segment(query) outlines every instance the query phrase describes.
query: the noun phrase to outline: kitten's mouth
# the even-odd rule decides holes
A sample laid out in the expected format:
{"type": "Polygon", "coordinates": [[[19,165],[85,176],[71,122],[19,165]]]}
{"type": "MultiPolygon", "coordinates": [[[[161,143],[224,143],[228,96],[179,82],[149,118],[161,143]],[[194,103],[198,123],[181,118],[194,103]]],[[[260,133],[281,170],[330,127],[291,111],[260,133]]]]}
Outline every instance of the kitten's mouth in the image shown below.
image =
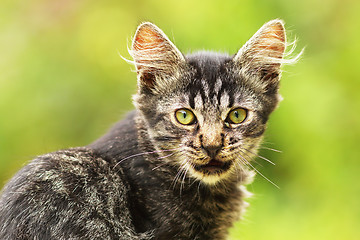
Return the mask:
{"type": "Polygon", "coordinates": [[[229,170],[231,165],[231,161],[224,162],[213,159],[211,159],[208,163],[201,165],[195,165],[194,168],[197,171],[201,172],[205,174],[211,175],[216,174],[220,174],[229,170]]]}

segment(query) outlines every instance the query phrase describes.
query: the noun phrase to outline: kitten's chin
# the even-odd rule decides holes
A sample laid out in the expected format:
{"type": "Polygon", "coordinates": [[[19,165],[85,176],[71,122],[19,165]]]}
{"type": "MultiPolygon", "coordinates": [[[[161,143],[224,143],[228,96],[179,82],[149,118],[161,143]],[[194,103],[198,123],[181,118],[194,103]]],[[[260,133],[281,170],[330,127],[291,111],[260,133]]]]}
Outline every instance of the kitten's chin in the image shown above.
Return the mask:
{"type": "Polygon", "coordinates": [[[191,167],[192,171],[191,172],[193,176],[206,183],[211,185],[215,184],[220,181],[225,179],[229,176],[230,170],[234,162],[230,161],[224,162],[213,159],[208,162],[209,163],[203,164],[196,164],[191,167]]]}

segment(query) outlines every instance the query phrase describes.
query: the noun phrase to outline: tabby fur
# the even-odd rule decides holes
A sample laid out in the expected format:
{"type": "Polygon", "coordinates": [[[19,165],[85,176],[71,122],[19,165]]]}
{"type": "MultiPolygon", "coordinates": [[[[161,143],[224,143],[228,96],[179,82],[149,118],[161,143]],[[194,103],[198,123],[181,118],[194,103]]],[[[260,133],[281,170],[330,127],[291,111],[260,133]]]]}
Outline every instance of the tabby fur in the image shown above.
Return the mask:
{"type": "Polygon", "coordinates": [[[130,52],[134,60],[138,79],[138,89],[134,99],[136,109],[116,125],[105,135],[88,146],[57,151],[37,157],[17,173],[2,190],[0,198],[0,239],[123,239],[190,240],[226,239],[230,226],[239,219],[247,204],[243,201],[249,194],[244,186],[252,181],[254,173],[251,163],[261,142],[270,113],[278,106],[279,96],[280,64],[290,62],[283,58],[286,45],[284,26],[282,20],[273,20],[265,24],[234,56],[204,51],[184,56],[159,28],[151,23],[143,23],[137,29],[130,52]],[[196,118],[192,124],[184,125],[177,120],[175,113],[179,109],[190,109],[196,118]],[[246,109],[246,119],[238,125],[227,121],[229,113],[235,108],[246,109]]]}

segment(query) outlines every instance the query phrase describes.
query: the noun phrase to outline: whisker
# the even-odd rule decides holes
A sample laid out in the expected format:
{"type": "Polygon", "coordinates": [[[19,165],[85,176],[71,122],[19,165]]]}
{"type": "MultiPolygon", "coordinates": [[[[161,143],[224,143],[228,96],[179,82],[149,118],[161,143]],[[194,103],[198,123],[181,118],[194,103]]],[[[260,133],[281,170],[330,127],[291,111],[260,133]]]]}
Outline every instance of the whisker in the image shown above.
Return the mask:
{"type": "MultiPolygon", "coordinates": [[[[240,164],[243,163],[241,160],[239,161],[242,163],[236,162],[235,167],[235,168],[239,168],[239,172],[240,171],[245,171],[245,169],[243,165],[244,164],[240,164]]],[[[240,179],[241,183],[243,180],[243,176],[244,175],[240,174],[240,179]]],[[[237,169],[234,171],[238,171],[237,169]]]]}
{"type": "Polygon", "coordinates": [[[178,152],[174,152],[165,156],[159,157],[156,159],[163,159],[171,156],[177,153],[178,152]]]}
{"type": "Polygon", "coordinates": [[[247,160],[241,155],[237,155],[240,156],[241,159],[238,159],[246,165],[250,167],[257,173],[266,180],[277,188],[280,189],[280,187],[273,182],[264,175],[258,170],[247,160]]]}
{"type": "Polygon", "coordinates": [[[184,171],[186,167],[186,162],[183,162],[180,166],[178,171],[173,180],[171,185],[173,185],[173,191],[175,188],[176,184],[180,178],[182,174],[183,170],[184,171]]]}
{"type": "Polygon", "coordinates": [[[153,171],[159,168],[168,164],[169,163],[165,162],[164,163],[157,166],[151,169],[153,171]]]}
{"type": "Polygon", "coordinates": [[[188,153],[193,153],[191,154],[195,155],[199,152],[197,151],[193,148],[187,146],[183,146],[183,150],[188,153]]]}
{"type": "MultiPolygon", "coordinates": [[[[157,169],[163,166],[168,164],[168,162],[164,162],[164,163],[157,166],[153,168],[152,167],[152,171],[157,169]]],[[[178,152],[173,152],[175,153],[168,154],[168,155],[157,158],[158,159],[165,159],[163,158],[169,157],[177,153],[180,153],[178,152]]]]}
{"type": "MultiPolygon", "coordinates": [[[[246,149],[239,147],[238,149],[241,154],[243,154],[247,156],[247,159],[246,160],[249,162],[254,162],[260,166],[263,167],[263,165],[252,158],[255,158],[251,156],[250,155],[243,151],[241,151],[246,149]]],[[[241,156],[243,157],[245,158],[245,156],[241,156]]]]}
{"type": "MultiPolygon", "coordinates": [[[[239,149],[244,150],[250,153],[250,154],[254,154],[253,155],[262,159],[273,165],[277,165],[276,164],[267,158],[264,157],[258,154],[253,152],[248,149],[245,148],[241,148],[239,149]]],[[[245,152],[244,154],[246,154],[245,152]]]]}
{"type": "Polygon", "coordinates": [[[186,171],[184,172],[182,180],[180,186],[180,196],[181,198],[181,194],[184,187],[185,181],[186,176],[189,169],[189,167],[186,167],[186,171]]]}
{"type": "Polygon", "coordinates": [[[139,156],[152,154],[164,152],[173,151],[180,149],[178,148],[176,149],[170,149],[162,150],[158,150],[147,152],[138,153],[133,155],[131,155],[122,159],[115,164],[113,168],[114,169],[120,164],[126,160],[139,156]]]}
{"type": "Polygon", "coordinates": [[[267,147],[262,146],[261,149],[264,149],[276,152],[278,153],[282,153],[282,151],[280,150],[275,149],[267,147]]]}
{"type": "MultiPolygon", "coordinates": [[[[258,154],[246,148],[241,144],[236,144],[238,145],[233,145],[225,147],[224,149],[228,150],[229,149],[233,148],[237,149],[241,149],[244,150],[257,157],[264,160],[273,165],[277,165],[269,159],[258,154]]],[[[251,158],[250,156],[242,151],[245,154],[250,158],[251,158]]],[[[281,151],[275,150],[279,152],[281,151]]],[[[274,150],[276,149],[271,149],[274,150]]]]}

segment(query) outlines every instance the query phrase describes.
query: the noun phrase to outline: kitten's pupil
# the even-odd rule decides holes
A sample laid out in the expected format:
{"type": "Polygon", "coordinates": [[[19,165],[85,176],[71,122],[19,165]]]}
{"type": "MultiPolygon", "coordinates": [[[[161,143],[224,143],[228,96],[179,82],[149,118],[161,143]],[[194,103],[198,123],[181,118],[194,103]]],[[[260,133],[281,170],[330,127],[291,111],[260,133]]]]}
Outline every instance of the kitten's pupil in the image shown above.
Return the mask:
{"type": "Polygon", "coordinates": [[[239,118],[239,115],[238,111],[235,111],[234,113],[236,118],[239,118]]]}
{"type": "Polygon", "coordinates": [[[182,113],[183,114],[183,118],[186,119],[187,114],[186,113],[184,110],[182,113]]]}

